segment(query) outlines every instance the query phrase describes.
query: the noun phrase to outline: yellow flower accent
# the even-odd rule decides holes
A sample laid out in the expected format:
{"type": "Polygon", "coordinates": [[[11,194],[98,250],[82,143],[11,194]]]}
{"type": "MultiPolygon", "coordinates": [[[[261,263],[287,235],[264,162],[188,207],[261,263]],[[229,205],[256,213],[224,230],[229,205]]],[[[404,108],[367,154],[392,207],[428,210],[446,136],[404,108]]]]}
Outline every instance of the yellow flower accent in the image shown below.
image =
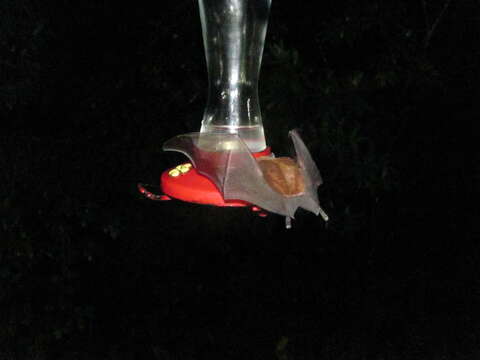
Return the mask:
{"type": "Polygon", "coordinates": [[[192,164],[188,163],[184,164],[182,164],[177,166],[176,169],[180,171],[183,174],[185,174],[191,170],[192,164]]]}
{"type": "Polygon", "coordinates": [[[182,173],[177,169],[173,169],[169,171],[169,176],[172,177],[177,177],[182,173]]]}

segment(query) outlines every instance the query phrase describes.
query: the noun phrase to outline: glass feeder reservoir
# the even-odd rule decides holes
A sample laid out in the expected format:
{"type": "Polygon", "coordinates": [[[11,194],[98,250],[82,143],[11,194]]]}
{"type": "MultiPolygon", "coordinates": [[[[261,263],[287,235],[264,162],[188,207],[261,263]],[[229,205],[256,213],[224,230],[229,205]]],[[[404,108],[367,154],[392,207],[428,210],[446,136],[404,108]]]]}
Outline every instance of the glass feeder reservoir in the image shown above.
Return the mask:
{"type": "MultiPolygon", "coordinates": [[[[258,96],[258,81],[270,8],[271,0],[199,0],[200,13],[209,81],[208,99],[201,126],[201,133],[222,133],[237,134],[246,144],[252,153],[260,152],[266,149],[266,145],[258,96]]],[[[200,139],[199,145],[217,151],[228,150],[229,144],[225,143],[217,144],[210,144],[200,139]]]]}

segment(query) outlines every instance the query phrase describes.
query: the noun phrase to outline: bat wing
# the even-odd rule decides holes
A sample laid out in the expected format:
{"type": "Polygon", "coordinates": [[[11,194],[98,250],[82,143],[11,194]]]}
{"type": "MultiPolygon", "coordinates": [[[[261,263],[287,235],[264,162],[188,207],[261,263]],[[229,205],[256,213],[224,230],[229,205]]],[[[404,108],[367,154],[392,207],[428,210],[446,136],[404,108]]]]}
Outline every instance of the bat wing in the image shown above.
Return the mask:
{"type": "Polygon", "coordinates": [[[242,200],[258,206],[268,211],[280,214],[289,217],[290,212],[283,196],[275,191],[266,183],[261,170],[257,162],[242,139],[235,134],[213,133],[190,133],[177,136],[164,143],[163,150],[180,152],[187,156],[199,173],[209,178],[217,187],[225,200],[242,200]]]}
{"type": "Polygon", "coordinates": [[[164,143],[163,150],[180,152],[187,156],[199,173],[209,178],[217,187],[225,200],[242,200],[258,206],[268,211],[282,215],[293,219],[297,208],[301,207],[316,214],[323,213],[318,203],[317,189],[322,182],[319,172],[305,145],[296,131],[291,131],[290,135],[293,141],[296,152],[297,162],[304,178],[305,186],[305,192],[298,196],[286,197],[271,188],[266,181],[257,161],[241,138],[235,134],[213,133],[191,133],[177,136],[164,143]]]}
{"type": "Polygon", "coordinates": [[[289,135],[293,142],[296,155],[296,161],[302,171],[305,181],[305,193],[301,197],[301,202],[299,206],[318,215],[319,213],[325,221],[328,221],[328,216],[320,206],[318,198],[318,188],[323,182],[321,175],[309,151],[296,130],[290,130],[289,135]]]}

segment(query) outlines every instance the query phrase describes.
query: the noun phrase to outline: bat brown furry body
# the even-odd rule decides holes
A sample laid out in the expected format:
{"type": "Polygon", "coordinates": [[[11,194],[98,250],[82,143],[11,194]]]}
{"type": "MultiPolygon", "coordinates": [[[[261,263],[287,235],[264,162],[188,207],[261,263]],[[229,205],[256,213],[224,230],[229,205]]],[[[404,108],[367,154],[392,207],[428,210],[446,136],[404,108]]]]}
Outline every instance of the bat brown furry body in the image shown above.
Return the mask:
{"type": "Polygon", "coordinates": [[[302,194],[305,190],[305,184],[299,167],[295,161],[288,157],[270,158],[272,157],[259,157],[257,160],[264,177],[270,187],[279,193],[285,196],[297,196],[302,194]]]}

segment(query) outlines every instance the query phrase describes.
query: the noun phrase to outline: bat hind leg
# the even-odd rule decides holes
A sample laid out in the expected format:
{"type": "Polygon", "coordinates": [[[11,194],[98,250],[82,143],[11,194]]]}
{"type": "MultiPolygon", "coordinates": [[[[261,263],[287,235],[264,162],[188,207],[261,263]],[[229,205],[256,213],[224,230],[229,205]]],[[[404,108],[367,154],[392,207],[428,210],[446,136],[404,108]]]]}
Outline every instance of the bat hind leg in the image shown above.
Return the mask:
{"type": "Polygon", "coordinates": [[[285,225],[286,229],[291,229],[292,225],[292,221],[291,223],[292,218],[288,216],[286,216],[285,219],[285,225]]]}
{"type": "Polygon", "coordinates": [[[327,222],[329,221],[329,217],[324,210],[320,207],[319,208],[319,213],[326,223],[327,222]]]}

